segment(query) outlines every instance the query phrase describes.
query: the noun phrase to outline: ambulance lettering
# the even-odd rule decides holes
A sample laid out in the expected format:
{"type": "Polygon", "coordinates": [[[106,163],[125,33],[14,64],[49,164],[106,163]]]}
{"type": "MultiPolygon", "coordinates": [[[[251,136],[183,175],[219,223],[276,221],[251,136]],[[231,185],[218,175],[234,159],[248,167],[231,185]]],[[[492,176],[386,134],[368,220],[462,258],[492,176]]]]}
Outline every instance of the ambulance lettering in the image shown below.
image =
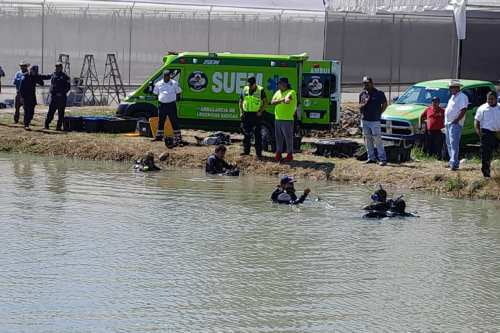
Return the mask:
{"type": "Polygon", "coordinates": [[[231,94],[236,92],[236,94],[241,94],[243,87],[247,84],[246,80],[250,77],[255,76],[257,83],[261,86],[263,79],[263,74],[261,73],[232,72],[231,72],[214,72],[212,78],[212,92],[217,93],[223,92],[227,94],[231,94]]]}

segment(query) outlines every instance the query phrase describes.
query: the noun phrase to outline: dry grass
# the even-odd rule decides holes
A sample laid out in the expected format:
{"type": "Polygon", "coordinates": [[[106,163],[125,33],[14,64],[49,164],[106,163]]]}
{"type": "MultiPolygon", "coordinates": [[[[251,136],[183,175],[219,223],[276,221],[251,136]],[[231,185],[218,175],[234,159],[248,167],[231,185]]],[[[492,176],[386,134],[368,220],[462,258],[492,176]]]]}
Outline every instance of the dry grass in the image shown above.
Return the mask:
{"type": "MultiPolygon", "coordinates": [[[[244,174],[277,175],[286,173],[299,177],[320,180],[331,180],[346,183],[371,185],[382,184],[397,191],[412,190],[432,192],[455,197],[500,199],[500,181],[486,180],[481,176],[480,165],[476,163],[467,163],[458,173],[447,170],[444,162],[427,160],[383,167],[376,165],[367,165],[353,159],[326,158],[313,155],[311,150],[296,155],[296,161],[288,164],[278,164],[273,161],[271,154],[265,154],[265,161],[258,161],[253,156],[240,157],[241,148],[240,144],[232,144],[228,150],[227,159],[238,164],[244,174]]],[[[153,143],[147,138],[108,134],[66,133],[41,130],[41,119],[35,119],[33,132],[25,132],[21,126],[10,125],[10,118],[0,117],[0,151],[31,153],[52,156],[95,160],[132,161],[141,156],[147,151],[153,151],[157,157],[167,150],[162,143],[153,143]]],[[[187,139],[192,145],[185,147],[168,150],[168,157],[160,164],[183,168],[202,168],[213,147],[195,146],[194,132],[186,131],[187,139]]],[[[79,110],[90,115],[91,112],[79,110]]]]}

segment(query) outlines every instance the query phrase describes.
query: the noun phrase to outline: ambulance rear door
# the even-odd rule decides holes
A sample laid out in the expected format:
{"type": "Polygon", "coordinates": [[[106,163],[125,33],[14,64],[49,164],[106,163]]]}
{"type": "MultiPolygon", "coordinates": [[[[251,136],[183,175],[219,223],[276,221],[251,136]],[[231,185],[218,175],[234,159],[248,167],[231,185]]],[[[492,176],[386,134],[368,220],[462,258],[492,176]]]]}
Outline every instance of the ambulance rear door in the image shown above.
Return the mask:
{"type": "Polygon", "coordinates": [[[334,61],[306,61],[303,66],[301,88],[301,118],[302,126],[306,128],[329,128],[331,125],[340,121],[340,99],[341,95],[340,86],[340,77],[341,71],[340,62],[334,61]]]}

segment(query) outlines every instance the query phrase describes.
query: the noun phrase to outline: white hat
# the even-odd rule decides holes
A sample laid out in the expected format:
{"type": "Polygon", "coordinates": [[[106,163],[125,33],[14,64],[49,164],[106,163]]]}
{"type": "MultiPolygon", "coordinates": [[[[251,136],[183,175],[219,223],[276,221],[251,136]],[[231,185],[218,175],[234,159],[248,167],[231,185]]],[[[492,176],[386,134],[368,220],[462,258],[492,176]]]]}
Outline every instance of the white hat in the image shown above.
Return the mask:
{"type": "Polygon", "coordinates": [[[461,87],[462,85],[460,81],[461,80],[452,79],[449,84],[448,86],[451,87],[461,87]]]}

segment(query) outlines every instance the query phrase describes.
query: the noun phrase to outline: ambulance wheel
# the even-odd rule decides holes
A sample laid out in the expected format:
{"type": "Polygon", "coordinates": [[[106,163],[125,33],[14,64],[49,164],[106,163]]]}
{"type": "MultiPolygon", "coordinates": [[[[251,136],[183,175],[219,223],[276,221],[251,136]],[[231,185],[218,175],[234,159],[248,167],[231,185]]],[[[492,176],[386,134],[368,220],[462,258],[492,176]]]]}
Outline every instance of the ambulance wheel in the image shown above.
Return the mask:
{"type": "Polygon", "coordinates": [[[261,129],[262,143],[263,150],[269,152],[275,152],[276,148],[276,146],[274,128],[269,122],[264,122],[262,125],[261,129]]]}
{"type": "Polygon", "coordinates": [[[142,118],[149,118],[155,115],[157,111],[156,107],[149,103],[136,103],[131,105],[123,104],[119,106],[117,114],[123,117],[142,118]]]}

